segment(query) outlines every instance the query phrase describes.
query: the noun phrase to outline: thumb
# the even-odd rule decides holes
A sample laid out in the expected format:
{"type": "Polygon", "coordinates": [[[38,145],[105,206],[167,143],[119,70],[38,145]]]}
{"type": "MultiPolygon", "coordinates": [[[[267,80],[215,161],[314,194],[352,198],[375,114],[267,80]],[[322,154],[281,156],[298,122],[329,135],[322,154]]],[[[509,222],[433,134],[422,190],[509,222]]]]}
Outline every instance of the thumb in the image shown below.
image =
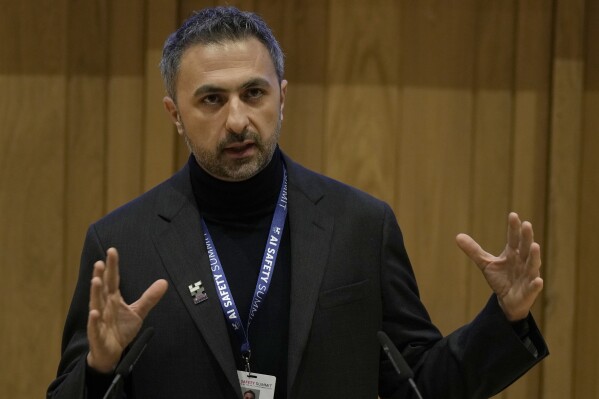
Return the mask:
{"type": "Polygon", "coordinates": [[[137,301],[132,304],[131,303],[131,307],[143,320],[150,311],[160,300],[166,292],[168,288],[168,284],[166,280],[161,279],[154,282],[142,295],[137,301]]]}
{"type": "Polygon", "coordinates": [[[485,265],[492,261],[494,257],[482,249],[482,247],[472,238],[468,234],[461,233],[456,236],[456,242],[459,248],[475,263],[482,269],[485,265]]]}

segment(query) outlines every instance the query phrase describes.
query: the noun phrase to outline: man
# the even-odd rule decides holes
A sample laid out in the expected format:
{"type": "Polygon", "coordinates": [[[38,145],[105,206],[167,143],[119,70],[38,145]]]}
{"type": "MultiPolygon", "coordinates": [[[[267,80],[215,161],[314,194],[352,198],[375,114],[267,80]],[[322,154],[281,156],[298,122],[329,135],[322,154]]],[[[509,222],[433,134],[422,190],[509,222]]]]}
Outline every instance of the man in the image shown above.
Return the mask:
{"type": "Polygon", "coordinates": [[[65,327],[59,376],[48,389],[48,398],[101,397],[112,379],[113,370],[143,325],[155,327],[155,336],[124,385],[127,398],[237,398],[242,394],[240,381],[251,373],[275,388],[275,398],[394,397],[410,397],[409,385],[398,382],[392,365],[382,357],[375,333],[385,330],[413,368],[424,398],[485,398],[500,391],[548,354],[529,310],[542,288],[540,249],[533,239],[532,226],[513,213],[508,217],[508,240],[505,250],[495,258],[465,234],[457,237],[458,246],[480,267],[494,294],[476,320],[446,337],[439,335],[422,304],[397,223],[388,205],[354,189],[304,169],[282,153],[277,147],[287,91],[282,53],[271,31],[258,16],[231,8],[205,9],[187,20],[165,43],[161,67],[168,95],[164,100],[165,107],[192,152],[189,163],[169,180],[90,226],[83,251],[80,275],[65,327]]]}
{"type": "Polygon", "coordinates": [[[244,392],[243,399],[256,399],[254,392],[250,390],[244,392]]]}

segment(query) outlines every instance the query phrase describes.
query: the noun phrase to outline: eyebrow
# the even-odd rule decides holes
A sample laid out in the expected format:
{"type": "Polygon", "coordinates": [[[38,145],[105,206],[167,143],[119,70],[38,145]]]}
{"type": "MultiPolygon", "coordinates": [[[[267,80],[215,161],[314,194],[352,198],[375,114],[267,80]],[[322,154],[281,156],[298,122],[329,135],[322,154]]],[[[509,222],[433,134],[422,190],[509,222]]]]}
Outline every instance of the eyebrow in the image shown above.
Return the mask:
{"type": "MultiPolygon", "coordinates": [[[[228,92],[225,88],[210,84],[206,84],[197,88],[194,92],[194,97],[199,97],[206,94],[213,93],[219,93],[228,92]]],[[[270,83],[266,79],[257,77],[258,78],[253,78],[245,82],[237,88],[240,90],[246,89],[252,87],[269,87],[270,83]]]]}
{"type": "Polygon", "coordinates": [[[240,86],[240,89],[246,89],[252,87],[269,87],[270,85],[269,81],[263,78],[253,78],[251,79],[240,86]]]}

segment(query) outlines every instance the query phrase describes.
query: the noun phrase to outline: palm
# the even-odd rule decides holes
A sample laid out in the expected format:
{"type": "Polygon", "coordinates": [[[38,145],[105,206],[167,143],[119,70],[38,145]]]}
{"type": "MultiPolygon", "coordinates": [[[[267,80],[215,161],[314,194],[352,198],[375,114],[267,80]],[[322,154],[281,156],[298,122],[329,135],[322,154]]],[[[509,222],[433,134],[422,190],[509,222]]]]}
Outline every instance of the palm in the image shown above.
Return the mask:
{"type": "MultiPolygon", "coordinates": [[[[115,354],[120,354],[134,338],[141,327],[142,321],[141,317],[128,305],[124,302],[119,291],[109,297],[98,322],[98,336],[101,347],[99,349],[106,353],[115,354]]],[[[118,359],[117,355],[113,355],[118,359]]]]}
{"type": "Polygon", "coordinates": [[[123,351],[136,336],[146,315],[165,293],[167,285],[165,280],[159,280],[152,284],[137,301],[129,305],[123,300],[119,288],[118,255],[116,249],[112,248],[107,251],[107,258],[106,263],[100,261],[95,264],[90,295],[90,311],[88,323],[88,338],[90,345],[90,352],[87,359],[89,365],[101,372],[110,372],[118,362],[123,351]]]}
{"type": "Polygon", "coordinates": [[[509,320],[513,321],[525,318],[542,288],[543,282],[539,275],[539,271],[541,264],[539,245],[533,241],[532,225],[527,222],[521,223],[516,213],[511,213],[508,222],[508,241],[504,250],[499,256],[494,256],[485,251],[471,238],[464,234],[458,235],[457,242],[461,249],[478,265],[490,286],[497,295],[499,303],[509,320]]]}

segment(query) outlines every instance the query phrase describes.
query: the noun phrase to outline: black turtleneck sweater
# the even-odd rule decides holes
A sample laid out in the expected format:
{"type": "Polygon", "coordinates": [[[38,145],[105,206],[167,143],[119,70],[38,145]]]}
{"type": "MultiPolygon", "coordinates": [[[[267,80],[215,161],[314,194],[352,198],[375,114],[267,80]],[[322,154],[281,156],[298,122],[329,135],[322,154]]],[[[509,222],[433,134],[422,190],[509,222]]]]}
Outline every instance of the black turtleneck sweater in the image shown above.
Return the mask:
{"type": "MultiPolygon", "coordinates": [[[[246,327],[250,307],[261,265],[272,219],[283,179],[283,161],[278,147],[270,163],[258,174],[247,180],[239,182],[228,182],[217,179],[205,172],[191,156],[188,162],[190,167],[191,182],[200,213],[204,219],[211,235],[243,324],[246,327]]],[[[249,338],[252,352],[250,364],[253,372],[277,376],[275,399],[286,399],[288,336],[290,297],[290,240],[289,229],[286,223],[268,294],[254,318],[249,333],[249,338]]],[[[229,329],[229,337],[238,369],[243,371],[244,367],[240,351],[241,343],[228,323],[229,329]]]]}

